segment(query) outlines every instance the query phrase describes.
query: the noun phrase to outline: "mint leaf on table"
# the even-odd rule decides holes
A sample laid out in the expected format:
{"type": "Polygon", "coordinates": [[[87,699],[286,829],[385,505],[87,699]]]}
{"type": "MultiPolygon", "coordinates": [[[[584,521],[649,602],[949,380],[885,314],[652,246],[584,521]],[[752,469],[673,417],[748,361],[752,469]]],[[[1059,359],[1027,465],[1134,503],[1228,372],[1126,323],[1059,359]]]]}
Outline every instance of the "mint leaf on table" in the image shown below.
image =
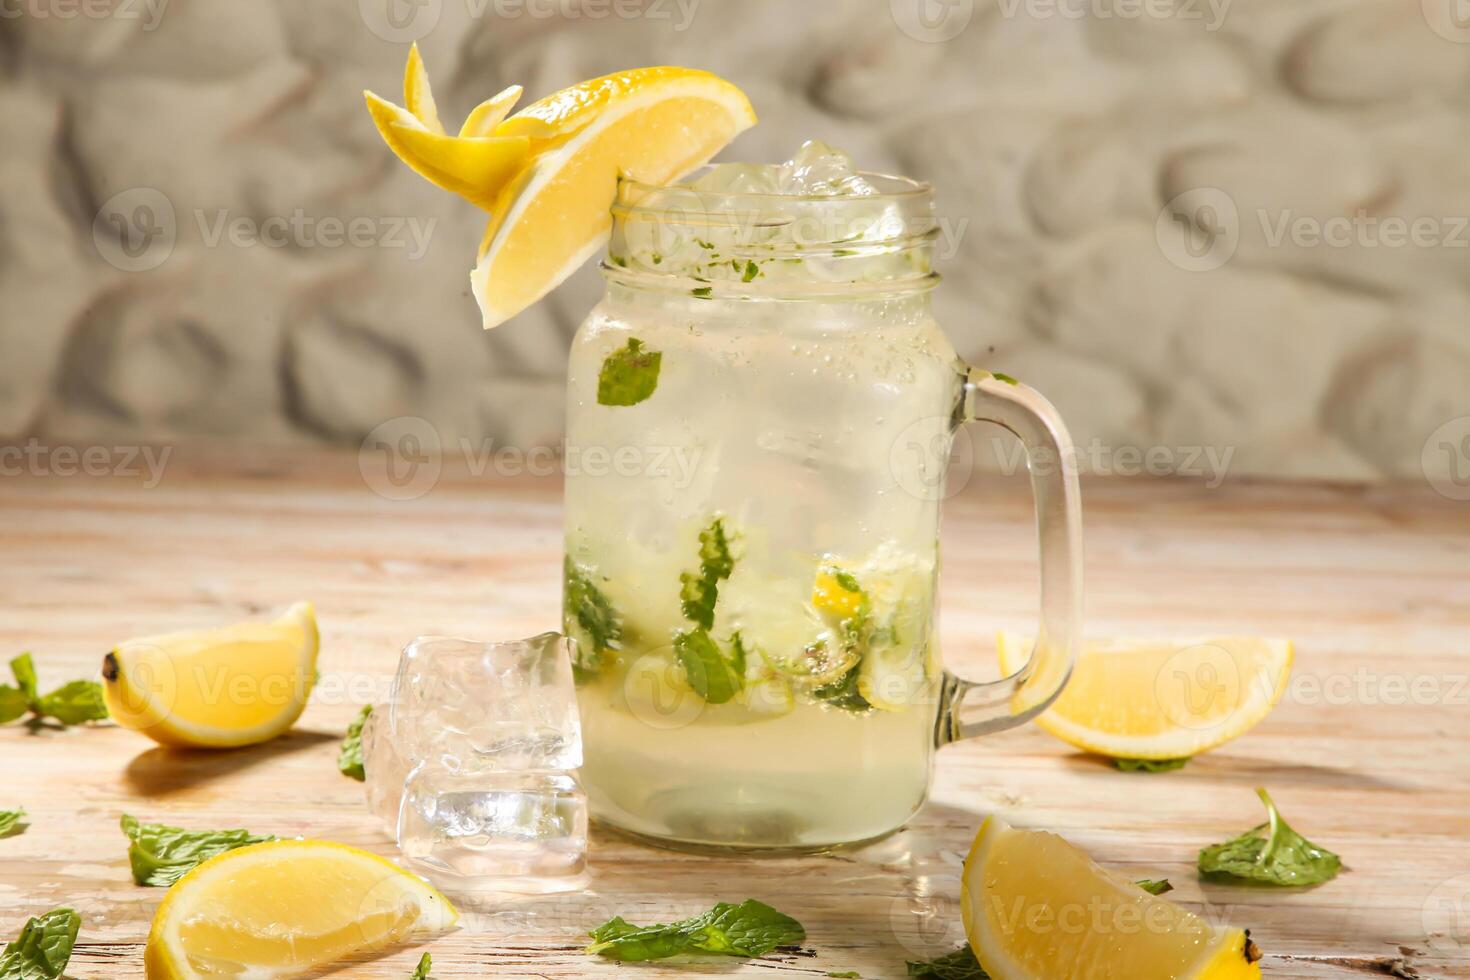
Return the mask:
{"type": "Polygon", "coordinates": [[[26,813],[23,807],[11,810],[0,810],[0,838],[9,837],[19,832],[18,828],[22,826],[26,813]]]}
{"type": "Polygon", "coordinates": [[[681,607],[685,617],[706,630],[713,629],[719,584],[729,577],[733,570],[735,562],[731,552],[731,542],[721,517],[717,517],[699,535],[700,567],[698,573],[681,573],[681,607]]]}
{"type": "Polygon", "coordinates": [[[674,639],[674,649],[690,686],[705,702],[712,704],[722,704],[728,702],[743,688],[745,671],[745,651],[738,633],[732,636],[730,653],[723,652],[704,628],[677,633],[674,639]]]}
{"type": "Polygon", "coordinates": [[[365,781],[365,771],[363,759],[361,737],[363,728],[373,709],[371,704],[363,707],[354,720],[350,723],[340,749],[338,763],[339,769],[343,774],[359,781],[365,781]]]}
{"type": "Polygon", "coordinates": [[[17,939],[0,950],[0,980],[51,980],[61,976],[70,959],[80,925],[80,916],[71,908],[59,908],[40,916],[29,919],[17,939]]]}
{"type": "Polygon", "coordinates": [[[661,352],[646,349],[646,345],[638,338],[630,338],[626,346],[607,356],[600,370],[598,384],[598,403],[607,406],[630,406],[648,399],[656,390],[661,366],[661,352]]]}
{"type": "Polygon", "coordinates": [[[25,695],[20,689],[6,685],[0,685],[0,724],[5,724],[23,716],[29,708],[29,701],[25,695]]]}
{"type": "Polygon", "coordinates": [[[595,672],[601,667],[603,654],[617,649],[622,636],[622,624],[617,612],[593,579],[593,573],[578,566],[568,554],[564,562],[564,592],[563,596],[564,628],[569,635],[580,635],[573,647],[574,669],[579,676],[595,672]]]}
{"type": "Polygon", "coordinates": [[[1113,762],[1119,770],[1127,772],[1145,772],[1158,773],[1178,770],[1183,768],[1189,761],[1189,757],[1158,760],[1115,758],[1113,762]]]}
{"type": "Polygon", "coordinates": [[[106,720],[109,716],[103,697],[101,684],[86,680],[76,680],[68,683],[41,698],[36,709],[38,715],[55,719],[66,725],[75,725],[90,721],[106,720]]]}
{"type": "Polygon", "coordinates": [[[1268,821],[1228,841],[1202,849],[1198,857],[1198,871],[1207,878],[1237,879],[1281,886],[1303,886],[1323,883],[1337,876],[1342,866],[1339,856],[1306,839],[1287,824],[1264,788],[1258,788],[1257,793],[1267,808],[1268,821]]]}
{"type": "Polygon", "coordinates": [[[410,980],[429,980],[432,967],[432,960],[430,954],[424,953],[416,968],[410,977],[410,980]]]}
{"type": "Polygon", "coordinates": [[[51,718],[67,726],[108,719],[100,683],[88,680],[73,681],[43,696],[39,693],[37,675],[31,654],[24,653],[9,662],[18,687],[0,686],[0,724],[15,720],[29,711],[38,719],[51,718]]]}
{"type": "Polygon", "coordinates": [[[130,815],[123,815],[120,821],[121,830],[130,840],[128,855],[134,880],[140,886],[169,887],[198,865],[219,854],[244,846],[276,840],[272,835],[255,835],[245,830],[193,831],[161,824],[143,824],[130,815]]]}
{"type": "Polygon", "coordinates": [[[928,961],[907,961],[907,975],[912,978],[925,978],[925,980],[989,980],[989,976],[981,967],[970,946],[967,944],[952,952],[936,959],[928,961]]]}
{"type": "Polygon", "coordinates": [[[1172,884],[1166,879],[1151,880],[1147,879],[1143,879],[1136,882],[1139,887],[1153,895],[1158,896],[1174,890],[1172,884]]]}
{"type": "Polygon", "coordinates": [[[804,928],[794,919],[761,902],[751,899],[740,904],[720,903],[701,915],[673,923],[642,927],[635,926],[618,916],[591,931],[593,943],[586,948],[588,953],[623,961],[644,961],[686,954],[730,955],[744,957],[760,957],[779,947],[798,944],[806,938],[804,928]]]}

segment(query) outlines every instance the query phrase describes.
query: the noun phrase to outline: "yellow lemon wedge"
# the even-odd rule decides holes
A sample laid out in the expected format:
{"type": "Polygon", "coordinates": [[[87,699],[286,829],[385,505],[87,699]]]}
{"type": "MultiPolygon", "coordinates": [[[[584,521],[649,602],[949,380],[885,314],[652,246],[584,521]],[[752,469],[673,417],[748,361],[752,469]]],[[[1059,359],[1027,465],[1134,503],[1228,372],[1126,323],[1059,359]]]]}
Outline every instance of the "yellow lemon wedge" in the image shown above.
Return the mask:
{"type": "Polygon", "coordinates": [[[301,715],[315,681],[319,636],[312,604],[299,602],[273,622],[250,622],[215,629],[167,634],[124,641],[105,656],[102,670],[105,702],[112,718],[121,726],[136,730],[165,745],[204,747],[236,747],[264,742],[287,731],[301,715]]]}
{"type": "Polygon", "coordinates": [[[150,980],[198,980],[226,975],[264,980],[312,973],[327,964],[408,940],[443,933],[458,924],[458,913],[444,896],[420,879],[376,855],[333,842],[290,840],[251,845],[221,854],[201,864],[172,887],[155,914],[145,950],[145,976],[150,980]]]}
{"type": "MultiPolygon", "coordinates": [[[[1080,749],[1116,758],[1155,760],[1187,758],[1216,747],[1250,730],[1267,715],[1285,692],[1295,652],[1289,640],[1246,636],[1213,636],[1187,640],[1115,639],[1089,642],[1079,657],[1067,687],[1055,703],[1036,719],[1038,726],[1080,749]]],[[[1007,632],[997,639],[1001,670],[1008,674],[1020,669],[1030,652],[1032,638],[1007,632]]]]}
{"type": "Polygon", "coordinates": [[[602,247],[611,230],[611,208],[619,174],[653,185],[668,184],[707,162],[732,139],[756,121],[748,98],[733,84],[707,72],[676,67],[654,67],[628,71],[585,82],[544,99],[506,119],[494,130],[498,138],[522,137],[532,141],[529,166],[500,192],[470,280],[487,329],[502,323],[550,291],[602,247]]]}
{"type": "Polygon", "coordinates": [[[994,815],[982,824],[963,867],[961,907],[967,938],[982,967],[995,980],[1241,980],[1260,977],[1260,953],[1245,930],[1214,925],[1165,898],[1154,896],[1125,878],[1096,864],[1082,851],[1053,833],[1012,828],[994,815]]]}

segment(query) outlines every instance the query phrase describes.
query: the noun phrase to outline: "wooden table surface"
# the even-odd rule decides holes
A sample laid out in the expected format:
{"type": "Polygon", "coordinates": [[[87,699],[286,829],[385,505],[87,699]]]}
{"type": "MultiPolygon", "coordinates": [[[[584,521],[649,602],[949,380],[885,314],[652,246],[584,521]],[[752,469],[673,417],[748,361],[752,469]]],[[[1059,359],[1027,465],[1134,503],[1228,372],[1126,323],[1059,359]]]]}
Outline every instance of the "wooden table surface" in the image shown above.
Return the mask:
{"type": "MultiPolygon", "coordinates": [[[[1030,727],[943,750],[930,803],[906,831],[860,851],[783,860],[717,859],[662,852],[594,831],[592,891],[571,897],[496,902],[470,912],[466,929],[432,943],[436,977],[672,976],[694,974],[903,977],[905,960],[944,953],[962,940],[956,905],[960,860],[985,813],[1056,830],[1131,877],[1170,877],[1179,899],[1213,919],[1252,927],[1269,977],[1470,976],[1470,511],[1424,487],[1369,488],[1229,482],[1221,486],[1150,480],[1086,482],[1089,632],[1167,634],[1226,631],[1291,636],[1298,646],[1289,694],[1257,730],[1172,774],[1122,774],[1030,727]],[[617,913],[636,921],[669,919],[749,896],[768,901],[805,922],[810,953],[743,963],[621,967],[581,953],[585,929],[617,913]],[[1196,851],[1258,822],[1254,786],[1265,785],[1297,828],[1342,854],[1347,871],[1315,890],[1276,890],[1199,883],[1192,869],[1196,851]]],[[[452,633],[505,639],[551,628],[558,622],[560,495],[556,479],[502,479],[447,469],[431,492],[411,501],[386,500],[367,487],[353,454],[261,453],[224,458],[176,452],[156,487],[140,476],[0,476],[0,654],[34,651],[45,686],[93,673],[108,646],[132,635],[221,624],[311,598],[322,622],[322,682],[296,731],[266,746],[224,754],[172,752],[114,726],[31,731],[19,723],[0,729],[0,808],[22,804],[31,814],[27,833],[0,841],[0,936],[13,936],[26,917],[66,903],[83,913],[82,935],[69,973],[78,978],[140,978],[147,925],[164,892],[131,884],[118,817],[337,840],[393,854],[362,805],[360,785],[336,773],[337,739],[359,704],[380,697],[401,645],[417,633],[452,633]]],[[[990,673],[995,629],[1027,629],[1034,614],[1034,542],[1024,485],[979,477],[947,506],[943,594],[946,655],[958,670],[990,673]]],[[[420,951],[401,950],[340,972],[351,977],[406,978],[420,951]]]]}

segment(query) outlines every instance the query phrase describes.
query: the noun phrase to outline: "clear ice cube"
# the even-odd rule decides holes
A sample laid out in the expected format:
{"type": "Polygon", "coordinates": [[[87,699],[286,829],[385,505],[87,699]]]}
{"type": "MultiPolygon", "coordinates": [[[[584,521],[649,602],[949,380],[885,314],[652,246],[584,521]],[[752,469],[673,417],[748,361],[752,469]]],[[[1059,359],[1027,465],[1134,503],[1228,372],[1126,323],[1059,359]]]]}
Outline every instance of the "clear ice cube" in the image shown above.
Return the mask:
{"type": "Polygon", "coordinates": [[[447,637],[420,637],[408,646],[401,661],[389,714],[394,738],[405,758],[430,760],[435,767],[464,772],[514,770],[571,770],[582,764],[579,718],[565,636],[546,633],[521,641],[486,643],[447,637]]]}
{"type": "Polygon", "coordinates": [[[522,892],[548,892],[577,889],[584,886],[588,825],[587,798],[574,778],[564,773],[533,772],[464,774],[420,767],[407,780],[399,823],[398,842],[401,853],[413,865],[452,891],[507,890],[522,892]]]}
{"type": "Polygon", "coordinates": [[[404,649],[388,704],[374,709],[363,727],[365,791],[369,808],[396,841],[404,858],[447,890],[464,893],[485,890],[537,893],[581,888],[586,856],[588,803],[572,771],[582,764],[581,738],[567,638],[548,632],[522,641],[487,643],[444,637],[420,637],[404,649]]]}

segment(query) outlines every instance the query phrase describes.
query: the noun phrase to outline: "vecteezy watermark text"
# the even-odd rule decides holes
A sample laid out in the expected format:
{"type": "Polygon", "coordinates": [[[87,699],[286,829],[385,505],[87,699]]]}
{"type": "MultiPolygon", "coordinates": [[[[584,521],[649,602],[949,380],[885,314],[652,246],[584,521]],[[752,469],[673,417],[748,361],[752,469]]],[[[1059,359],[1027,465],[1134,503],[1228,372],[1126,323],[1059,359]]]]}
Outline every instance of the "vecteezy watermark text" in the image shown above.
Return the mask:
{"type": "Polygon", "coordinates": [[[25,17],[37,20],[56,20],[67,21],[77,19],[94,20],[141,21],[141,31],[150,32],[158,28],[170,0],[0,0],[0,20],[10,20],[25,17]]]}
{"type": "Polygon", "coordinates": [[[446,453],[457,454],[469,476],[534,477],[568,476],[650,478],[666,481],[673,489],[681,490],[691,486],[704,456],[699,446],[647,444],[609,445],[568,443],[562,446],[540,445],[528,447],[498,444],[493,438],[477,441],[462,437],[447,446],[435,425],[418,416],[405,416],[388,420],[370,431],[359,446],[359,470],[368,488],[390,500],[413,500],[431,491],[441,477],[446,453]]]}
{"type": "Polygon", "coordinates": [[[205,210],[195,208],[194,215],[201,240],[206,247],[215,248],[223,241],[238,249],[263,245],[270,248],[364,248],[407,249],[407,258],[417,260],[426,253],[438,219],[413,216],[356,216],[349,218],[310,215],[298,207],[288,215],[275,215],[262,219],[241,215],[232,216],[228,209],[205,210]]]}
{"type": "Polygon", "coordinates": [[[69,445],[49,446],[32,437],[23,445],[0,446],[0,477],[11,477],[24,475],[69,477],[78,475],[101,476],[143,477],[143,487],[150,489],[156,487],[161,480],[172,452],[172,446],[94,446],[80,447],[69,445]]]}
{"type": "Polygon", "coordinates": [[[407,43],[423,39],[438,25],[446,3],[462,3],[466,16],[473,20],[489,18],[499,21],[521,19],[573,21],[602,21],[610,18],[671,23],[673,32],[683,32],[692,24],[701,0],[358,0],[359,15],[368,30],[381,39],[393,43],[407,43]]]}

